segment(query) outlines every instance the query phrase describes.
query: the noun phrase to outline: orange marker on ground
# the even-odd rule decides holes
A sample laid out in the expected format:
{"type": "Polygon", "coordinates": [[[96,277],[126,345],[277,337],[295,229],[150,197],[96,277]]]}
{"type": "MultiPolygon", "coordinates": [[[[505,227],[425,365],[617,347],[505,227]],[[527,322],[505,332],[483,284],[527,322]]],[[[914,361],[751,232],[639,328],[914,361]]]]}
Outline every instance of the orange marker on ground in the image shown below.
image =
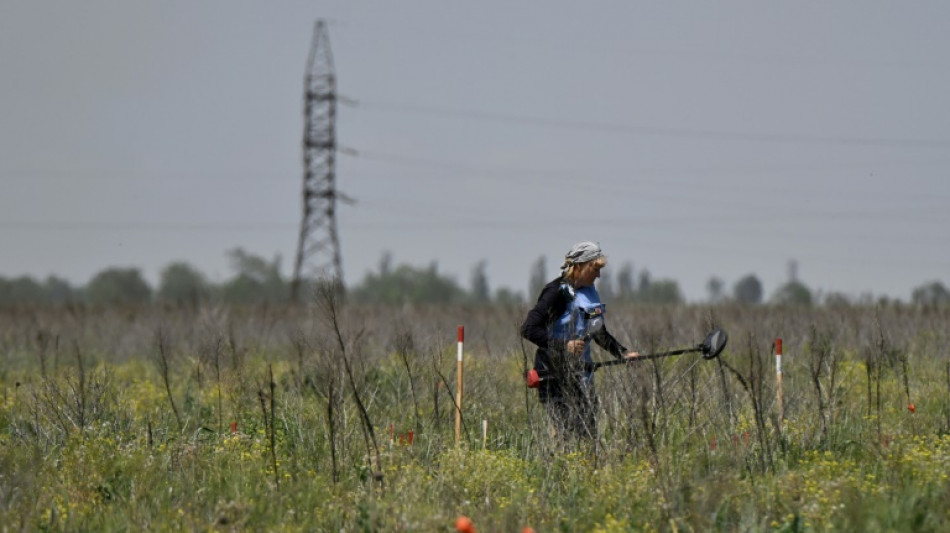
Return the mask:
{"type": "Polygon", "coordinates": [[[473,523],[467,516],[461,515],[456,519],[455,526],[456,530],[460,533],[477,533],[473,523]]]}

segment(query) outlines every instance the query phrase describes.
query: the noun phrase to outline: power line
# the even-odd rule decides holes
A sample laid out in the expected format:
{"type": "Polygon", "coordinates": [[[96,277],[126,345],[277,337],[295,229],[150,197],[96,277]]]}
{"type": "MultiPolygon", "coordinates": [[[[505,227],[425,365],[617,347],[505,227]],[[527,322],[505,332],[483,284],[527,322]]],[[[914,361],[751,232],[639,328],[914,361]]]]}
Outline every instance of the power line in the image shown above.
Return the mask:
{"type": "MultiPolygon", "coordinates": [[[[367,161],[397,165],[414,168],[424,168],[476,175],[481,180],[503,181],[508,186],[558,182],[565,184],[576,183],[578,172],[573,170],[519,167],[450,161],[423,157],[402,155],[372,150],[362,150],[351,154],[356,158],[367,161]],[[533,177],[532,183],[512,180],[512,177],[533,177]]],[[[668,176],[671,171],[659,169],[587,169],[586,175],[645,176],[621,185],[642,195],[645,186],[660,187],[670,190],[674,184],[668,176]]],[[[743,176],[759,176],[771,172],[833,172],[832,168],[811,165],[791,166],[786,165],[777,170],[713,168],[705,169],[701,167],[672,171],[673,173],[693,177],[706,177],[710,175],[743,176]]],[[[792,185],[775,186],[766,182],[743,185],[743,191],[753,189],[766,194],[813,197],[815,191],[792,185]]],[[[917,189],[905,189],[888,193],[888,198],[894,199],[894,195],[915,199],[924,198],[933,201],[942,201],[948,198],[943,195],[937,195],[917,189]]],[[[722,190],[722,180],[697,184],[692,180],[678,179],[677,183],[688,186],[692,190],[699,188],[710,190],[722,190]]],[[[930,164],[947,165],[950,161],[904,162],[865,163],[862,168],[875,168],[892,165],[930,164]]],[[[428,176],[413,174],[410,179],[444,182],[444,176],[428,176]]],[[[849,194],[852,198],[872,193],[865,188],[859,188],[849,194]]]]}
{"type": "Polygon", "coordinates": [[[83,232],[94,231],[135,232],[139,231],[148,232],[181,232],[185,231],[200,232],[247,232],[251,231],[274,232],[284,232],[297,225],[291,222],[281,223],[185,223],[160,222],[150,223],[126,222],[95,222],[43,221],[5,220],[0,222],[0,231],[76,231],[83,232]]]}
{"type": "MultiPolygon", "coordinates": [[[[417,229],[527,228],[536,226],[547,227],[565,224],[599,227],[614,225],[679,225],[722,223],[748,223],[750,219],[759,219],[761,212],[751,210],[750,206],[744,205],[744,212],[726,208],[727,204],[717,203],[717,210],[706,212],[692,210],[672,212],[666,215],[633,216],[593,216],[578,220],[558,217],[519,219],[506,215],[512,212],[506,209],[494,209],[481,204],[474,210],[465,205],[448,205],[443,202],[428,202],[410,198],[393,205],[388,196],[377,200],[370,198],[361,201],[375,213],[392,213],[404,218],[398,222],[360,223],[350,227],[368,228],[417,229]],[[426,216],[438,212],[438,217],[426,216]]],[[[17,219],[0,220],[0,231],[155,231],[234,232],[243,231],[284,231],[295,225],[291,222],[234,223],[222,222],[164,222],[48,220],[36,221],[17,219]]],[[[943,206],[915,206],[904,208],[893,207],[882,209],[843,209],[825,210],[791,205],[783,209],[780,221],[857,221],[891,219],[905,222],[912,216],[919,222],[922,215],[933,221],[945,220],[948,213],[943,206]]]]}
{"type": "MultiPolygon", "coordinates": [[[[586,217],[582,219],[566,219],[562,217],[518,219],[482,212],[472,214],[457,206],[448,207],[450,220],[443,216],[433,219],[418,215],[439,208],[446,208],[445,204],[420,203],[393,205],[386,202],[365,201],[366,205],[372,206],[374,212],[387,212],[412,217],[408,220],[352,223],[347,227],[357,229],[425,230],[512,228],[548,227],[563,225],[585,227],[626,226],[637,225],[688,226],[693,224],[730,223],[745,224],[760,217],[748,213],[738,214],[728,211],[721,213],[673,213],[668,215],[616,217],[586,217]],[[473,215],[476,219],[458,217],[473,215]]],[[[249,231],[282,232],[296,225],[291,222],[248,223],[111,222],[0,220],[0,231],[99,231],[122,232],[138,231],[151,232],[244,232],[249,231]]],[[[887,218],[906,220],[909,214],[919,214],[921,210],[855,211],[825,211],[809,209],[790,209],[782,213],[781,222],[799,220],[858,221],[887,218]]],[[[935,207],[923,213],[935,217],[943,217],[946,213],[940,208],[935,207]]]]}
{"type": "Polygon", "coordinates": [[[797,144],[827,144],[878,147],[950,148],[950,140],[918,138],[890,138],[804,135],[800,134],[770,133],[641,126],[627,124],[596,121],[573,120],[487,111],[423,105],[419,104],[360,100],[356,106],[384,111],[453,118],[457,118],[547,128],[564,129],[626,134],[719,141],[740,141],[797,144]]]}

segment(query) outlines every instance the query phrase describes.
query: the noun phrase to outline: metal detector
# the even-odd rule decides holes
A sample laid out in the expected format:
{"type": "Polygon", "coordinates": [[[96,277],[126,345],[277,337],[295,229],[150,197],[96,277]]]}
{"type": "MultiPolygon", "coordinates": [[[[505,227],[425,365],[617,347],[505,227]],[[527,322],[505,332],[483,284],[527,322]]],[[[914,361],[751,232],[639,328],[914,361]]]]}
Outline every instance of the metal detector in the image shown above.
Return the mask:
{"type": "MultiPolygon", "coordinates": [[[[727,344],[728,336],[724,329],[716,328],[705,337],[702,343],[689,348],[678,349],[650,354],[642,354],[634,358],[625,358],[606,361],[590,362],[584,364],[584,371],[594,371],[602,367],[627,364],[666,357],[698,352],[708,361],[719,356],[727,344]]],[[[535,368],[527,371],[525,376],[528,388],[537,388],[542,381],[554,379],[554,375],[547,373],[539,373],[535,368]]]]}

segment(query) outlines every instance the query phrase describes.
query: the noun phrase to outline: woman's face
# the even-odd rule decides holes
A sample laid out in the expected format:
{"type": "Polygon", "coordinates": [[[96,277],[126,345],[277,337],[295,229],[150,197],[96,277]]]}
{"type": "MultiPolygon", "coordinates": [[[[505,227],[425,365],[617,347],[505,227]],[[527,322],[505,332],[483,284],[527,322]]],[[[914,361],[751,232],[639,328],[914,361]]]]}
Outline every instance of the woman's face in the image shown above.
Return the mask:
{"type": "Polygon", "coordinates": [[[580,264],[578,273],[576,279],[576,287],[584,287],[593,286],[596,279],[600,277],[600,271],[602,267],[601,265],[597,264],[597,261],[592,261],[580,264]]]}

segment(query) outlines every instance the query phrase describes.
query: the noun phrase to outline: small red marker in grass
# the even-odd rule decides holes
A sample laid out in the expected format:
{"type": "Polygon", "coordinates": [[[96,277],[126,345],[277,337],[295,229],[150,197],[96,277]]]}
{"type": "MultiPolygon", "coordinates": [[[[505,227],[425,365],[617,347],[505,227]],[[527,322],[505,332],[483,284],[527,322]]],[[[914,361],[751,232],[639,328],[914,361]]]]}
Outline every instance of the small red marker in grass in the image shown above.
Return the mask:
{"type": "Polygon", "coordinates": [[[477,533],[473,523],[467,516],[461,515],[456,519],[455,526],[456,530],[460,533],[477,533]]]}
{"type": "Polygon", "coordinates": [[[916,412],[916,408],[914,404],[915,403],[909,403],[908,408],[907,406],[909,412],[914,413],[916,412]]]}

